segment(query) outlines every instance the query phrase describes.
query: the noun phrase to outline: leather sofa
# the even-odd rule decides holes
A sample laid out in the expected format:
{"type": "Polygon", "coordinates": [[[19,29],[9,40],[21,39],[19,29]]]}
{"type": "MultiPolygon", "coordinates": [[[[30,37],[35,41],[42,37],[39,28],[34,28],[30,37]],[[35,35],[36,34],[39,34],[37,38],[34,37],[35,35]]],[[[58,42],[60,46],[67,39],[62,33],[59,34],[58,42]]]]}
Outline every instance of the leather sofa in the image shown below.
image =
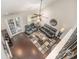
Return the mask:
{"type": "Polygon", "coordinates": [[[57,29],[54,28],[47,24],[44,25],[44,26],[39,29],[39,30],[43,33],[49,38],[54,38],[56,35],[57,29]]]}

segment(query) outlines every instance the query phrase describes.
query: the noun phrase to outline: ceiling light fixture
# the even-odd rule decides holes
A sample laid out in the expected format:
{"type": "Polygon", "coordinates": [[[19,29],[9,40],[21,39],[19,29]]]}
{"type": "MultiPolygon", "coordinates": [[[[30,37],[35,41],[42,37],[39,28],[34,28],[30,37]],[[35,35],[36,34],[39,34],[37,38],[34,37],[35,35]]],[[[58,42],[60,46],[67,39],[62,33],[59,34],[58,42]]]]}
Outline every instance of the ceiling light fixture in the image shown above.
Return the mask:
{"type": "Polygon", "coordinates": [[[32,19],[36,18],[37,22],[40,22],[42,19],[42,17],[49,18],[47,17],[42,15],[41,11],[42,13],[42,10],[43,0],[40,0],[40,2],[39,13],[38,14],[34,13],[36,14],[32,14],[34,15],[30,18],[32,19]]]}

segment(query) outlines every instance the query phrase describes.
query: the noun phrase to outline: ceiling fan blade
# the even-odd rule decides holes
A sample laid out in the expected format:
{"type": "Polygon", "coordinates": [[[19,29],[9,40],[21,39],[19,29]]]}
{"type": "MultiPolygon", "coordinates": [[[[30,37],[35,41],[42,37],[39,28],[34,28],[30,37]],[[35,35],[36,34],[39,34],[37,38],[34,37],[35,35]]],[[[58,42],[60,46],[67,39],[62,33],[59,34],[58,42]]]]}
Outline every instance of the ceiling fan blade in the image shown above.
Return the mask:
{"type": "Polygon", "coordinates": [[[40,15],[38,14],[32,14],[35,15],[40,15]]]}
{"type": "Polygon", "coordinates": [[[33,15],[41,16],[41,14],[35,14],[33,15]]]}
{"type": "Polygon", "coordinates": [[[33,16],[30,18],[35,18],[39,16],[37,15],[33,16]]]}
{"type": "Polygon", "coordinates": [[[36,14],[30,18],[34,18],[42,16],[38,14],[39,15],[36,14]]]}

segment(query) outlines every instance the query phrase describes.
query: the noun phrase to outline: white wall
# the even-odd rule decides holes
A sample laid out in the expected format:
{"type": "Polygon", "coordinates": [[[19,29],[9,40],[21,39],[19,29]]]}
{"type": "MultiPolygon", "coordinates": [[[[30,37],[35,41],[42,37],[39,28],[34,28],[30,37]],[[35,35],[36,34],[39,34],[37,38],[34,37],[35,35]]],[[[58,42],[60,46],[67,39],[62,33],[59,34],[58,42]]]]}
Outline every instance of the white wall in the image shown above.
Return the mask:
{"type": "MultiPolygon", "coordinates": [[[[69,36],[72,36],[70,35],[72,34],[74,30],[73,26],[74,28],[74,26],[77,27],[75,26],[77,21],[76,17],[77,19],[76,8],[77,10],[76,5],[77,3],[76,2],[78,1],[74,0],[57,0],[55,3],[51,4],[50,4],[48,8],[45,9],[48,11],[50,12],[48,12],[51,18],[55,18],[58,22],[58,25],[55,27],[59,29],[63,27],[64,27],[66,31],[70,29],[72,30],[70,30],[71,32],[71,33],[69,32],[65,32],[63,36],[63,38],[59,43],[54,49],[47,57],[46,59],[55,59],[59,52],[68,40],[69,36]],[[61,46],[61,47],[60,48],[60,46],[61,46]]],[[[47,19],[46,21],[48,21],[47,19]]]]}
{"type": "MultiPolygon", "coordinates": [[[[52,5],[52,1],[51,4],[46,7],[43,11],[42,14],[43,14],[47,17],[49,18],[43,18],[42,22],[40,23],[43,24],[48,23],[48,25],[51,18],[52,18],[56,19],[58,23],[56,27],[54,28],[58,28],[56,29],[60,30],[60,28],[64,27],[65,28],[65,32],[64,33],[68,33],[66,32],[76,24],[76,19],[77,21],[76,16],[76,8],[77,10],[76,5],[76,0],[59,0],[55,1],[52,5]]],[[[24,32],[24,26],[27,22],[27,16],[29,13],[30,15],[32,11],[30,12],[31,11],[25,12],[25,10],[22,14],[22,12],[17,14],[12,15],[15,16],[21,16],[22,18],[23,23],[20,25],[22,25],[22,29],[24,32]]],[[[6,24],[5,23],[5,19],[6,21],[8,17],[11,17],[11,15],[10,15],[6,17],[2,17],[1,22],[1,29],[3,29],[7,28],[6,24]]],[[[66,34],[64,34],[64,35],[65,35],[66,34]]]]}
{"type": "Polygon", "coordinates": [[[7,29],[8,32],[11,38],[11,35],[9,27],[7,23],[7,19],[8,20],[12,18],[19,17],[21,18],[21,24],[22,32],[26,29],[24,27],[27,23],[26,19],[27,21],[27,16],[26,15],[21,13],[22,14],[17,14],[5,16],[4,15],[1,19],[1,30],[6,29],[7,29]]]}
{"type": "Polygon", "coordinates": [[[76,9],[77,5],[76,7],[77,2],[76,4],[77,1],[75,0],[58,0],[56,1],[52,4],[48,5],[47,9],[46,7],[44,11],[43,9],[43,12],[49,14],[47,15],[46,16],[50,15],[49,16],[49,19],[44,19],[43,23],[44,21],[46,23],[50,21],[50,18],[53,18],[57,20],[58,24],[58,25],[55,27],[59,29],[63,27],[66,29],[69,29],[73,27],[74,25],[75,23],[76,25],[77,18],[76,20],[77,16],[76,11],[77,7],[76,9]]]}

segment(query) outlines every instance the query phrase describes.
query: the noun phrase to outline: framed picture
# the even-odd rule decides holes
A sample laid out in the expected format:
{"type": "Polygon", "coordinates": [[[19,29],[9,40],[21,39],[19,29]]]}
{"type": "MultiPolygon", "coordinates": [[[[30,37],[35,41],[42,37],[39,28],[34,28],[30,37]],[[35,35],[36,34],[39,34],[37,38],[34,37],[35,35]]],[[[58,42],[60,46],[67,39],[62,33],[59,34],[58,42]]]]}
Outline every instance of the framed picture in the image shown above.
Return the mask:
{"type": "Polygon", "coordinates": [[[51,19],[50,22],[50,23],[52,26],[56,26],[57,25],[57,21],[55,19],[51,19]]]}

